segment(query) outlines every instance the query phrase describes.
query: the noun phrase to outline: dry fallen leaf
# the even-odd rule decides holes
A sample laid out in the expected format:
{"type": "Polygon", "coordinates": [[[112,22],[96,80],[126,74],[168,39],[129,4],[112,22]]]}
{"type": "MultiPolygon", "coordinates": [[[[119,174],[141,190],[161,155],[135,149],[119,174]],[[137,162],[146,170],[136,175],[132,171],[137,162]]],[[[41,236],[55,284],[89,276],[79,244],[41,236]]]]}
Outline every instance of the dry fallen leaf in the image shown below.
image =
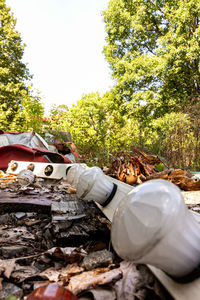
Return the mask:
{"type": "Polygon", "coordinates": [[[78,298],[80,299],[83,300],[89,299],[100,300],[116,300],[116,294],[114,290],[112,288],[108,287],[97,287],[95,288],[90,290],[82,294],[82,296],[78,298]],[[86,298],[83,298],[84,297],[86,298]]]}
{"type": "Polygon", "coordinates": [[[4,276],[9,279],[11,274],[14,270],[16,265],[16,260],[14,259],[10,259],[6,260],[0,260],[0,269],[3,269],[4,271],[4,276]]]}
{"type": "Polygon", "coordinates": [[[22,282],[27,279],[38,275],[39,273],[38,269],[33,266],[21,266],[17,264],[15,266],[15,270],[12,272],[11,277],[16,279],[18,282],[22,282]]]}
{"type": "Polygon", "coordinates": [[[69,283],[67,287],[69,289],[75,294],[79,294],[83,291],[88,290],[93,287],[99,285],[103,285],[115,282],[120,279],[121,279],[122,275],[122,271],[118,268],[117,269],[109,270],[109,268],[99,268],[91,271],[85,272],[84,272],[79,275],[74,276],[71,278],[69,283]]]}
{"type": "Polygon", "coordinates": [[[61,280],[62,281],[67,281],[70,277],[74,275],[79,274],[84,271],[84,268],[82,267],[80,267],[75,264],[70,264],[63,268],[57,270],[57,269],[52,267],[47,269],[39,274],[39,275],[48,279],[53,282],[57,282],[61,280]]]}
{"type": "Polygon", "coordinates": [[[70,186],[67,190],[68,193],[72,194],[76,194],[76,189],[75,189],[71,187],[70,186]]]}
{"type": "Polygon", "coordinates": [[[53,282],[57,282],[59,279],[60,274],[60,270],[56,270],[56,269],[52,267],[53,268],[49,268],[39,274],[42,277],[46,278],[50,281],[53,282]]]}
{"type": "Polygon", "coordinates": [[[80,247],[64,247],[66,248],[59,247],[55,247],[51,249],[49,249],[46,253],[47,255],[51,255],[54,257],[58,258],[63,259],[66,261],[70,261],[71,263],[76,262],[82,259],[87,255],[87,252],[80,247]]]}
{"type": "Polygon", "coordinates": [[[36,224],[41,223],[41,220],[36,220],[32,221],[27,221],[24,223],[28,226],[32,226],[36,224]]]}
{"type": "Polygon", "coordinates": [[[2,278],[0,278],[0,292],[3,288],[2,283],[4,279],[2,278]]]}
{"type": "Polygon", "coordinates": [[[120,265],[120,268],[123,274],[122,279],[116,282],[113,288],[115,289],[116,293],[116,299],[131,300],[136,299],[140,300],[144,300],[148,298],[151,292],[153,298],[148,299],[167,299],[166,292],[163,292],[163,288],[161,286],[146,266],[142,265],[136,265],[131,262],[122,261],[120,265]]]}
{"type": "Polygon", "coordinates": [[[130,300],[134,299],[134,295],[135,297],[138,293],[139,289],[141,285],[142,279],[140,274],[137,270],[135,264],[131,262],[125,262],[123,261],[120,265],[121,270],[123,274],[123,278],[117,282],[116,281],[115,288],[117,296],[117,299],[130,300]]]}

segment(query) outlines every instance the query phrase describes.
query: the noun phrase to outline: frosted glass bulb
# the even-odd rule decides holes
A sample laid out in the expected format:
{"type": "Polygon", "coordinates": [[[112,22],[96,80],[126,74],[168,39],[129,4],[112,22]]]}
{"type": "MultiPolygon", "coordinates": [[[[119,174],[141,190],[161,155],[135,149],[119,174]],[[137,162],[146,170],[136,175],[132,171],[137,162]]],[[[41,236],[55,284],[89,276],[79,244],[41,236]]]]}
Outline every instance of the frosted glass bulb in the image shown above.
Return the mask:
{"type": "Polygon", "coordinates": [[[102,205],[104,205],[104,204],[111,194],[113,190],[114,186],[114,184],[108,180],[101,169],[97,167],[93,167],[91,168],[90,168],[85,171],[80,175],[77,187],[77,196],[82,199],[85,200],[89,201],[93,200],[97,202],[102,205]]]}
{"type": "Polygon", "coordinates": [[[79,164],[73,164],[73,165],[68,167],[66,170],[67,174],[66,175],[66,179],[70,185],[74,186],[73,187],[77,188],[78,181],[79,177],[84,171],[85,169],[79,164]]]}
{"type": "Polygon", "coordinates": [[[111,236],[113,246],[118,255],[124,259],[133,261],[137,263],[151,264],[161,269],[172,276],[177,277],[182,277],[187,275],[195,269],[200,263],[200,227],[185,205],[182,195],[178,187],[168,181],[158,179],[146,182],[136,187],[123,198],[115,212],[112,224],[111,236]]]}

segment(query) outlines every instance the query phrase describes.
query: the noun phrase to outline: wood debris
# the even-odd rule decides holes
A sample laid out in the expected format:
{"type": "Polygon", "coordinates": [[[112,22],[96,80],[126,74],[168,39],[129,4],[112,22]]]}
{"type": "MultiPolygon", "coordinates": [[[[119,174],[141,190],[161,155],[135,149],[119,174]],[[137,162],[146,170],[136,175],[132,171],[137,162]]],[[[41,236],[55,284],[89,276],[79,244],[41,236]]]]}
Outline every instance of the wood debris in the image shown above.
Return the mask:
{"type": "Polygon", "coordinates": [[[15,194],[8,192],[0,190],[0,212],[14,212],[12,211],[18,212],[16,211],[25,212],[37,211],[40,212],[47,213],[51,211],[51,201],[49,198],[42,196],[38,197],[38,195],[33,195],[15,194]]]}
{"type": "Polygon", "coordinates": [[[188,191],[195,191],[200,190],[200,179],[195,178],[195,176],[188,171],[183,170],[179,169],[169,169],[159,172],[156,169],[156,165],[161,164],[165,164],[156,156],[152,155],[148,155],[138,149],[134,148],[131,154],[129,155],[122,153],[117,156],[109,168],[104,169],[104,173],[121,181],[131,185],[140,184],[148,180],[157,179],[164,179],[169,181],[177,185],[181,190],[188,191]]]}
{"type": "MultiPolygon", "coordinates": [[[[105,217],[99,208],[92,202],[86,202],[77,198],[76,194],[71,194],[68,190],[69,186],[64,181],[45,180],[36,185],[23,188],[16,183],[5,183],[0,190],[1,199],[0,203],[0,270],[2,290],[0,290],[0,299],[5,300],[8,296],[12,295],[22,299],[32,292],[37,287],[53,282],[63,285],[69,288],[81,299],[84,293],[90,293],[89,299],[103,299],[99,296],[109,295],[110,299],[117,299],[118,287],[114,284],[123,279],[124,268],[122,269],[119,264],[121,260],[110,247],[110,222],[105,217]],[[46,203],[48,203],[46,210],[46,203]]],[[[148,294],[149,289],[142,280],[143,280],[141,275],[141,287],[148,294]]],[[[166,299],[163,297],[158,297],[155,299],[166,299]]],[[[154,282],[158,281],[153,277],[154,282]]]]}
{"type": "Polygon", "coordinates": [[[105,285],[116,282],[117,281],[122,278],[122,271],[118,268],[116,268],[112,270],[109,269],[111,268],[98,268],[93,270],[84,272],[79,275],[73,276],[70,281],[67,287],[70,290],[75,294],[78,294],[95,286],[100,285],[105,285]]]}
{"type": "Polygon", "coordinates": [[[185,171],[180,169],[176,169],[174,170],[170,169],[157,173],[158,174],[153,174],[145,178],[147,179],[144,180],[160,179],[164,179],[169,181],[177,185],[181,190],[188,191],[195,191],[200,190],[200,180],[195,178],[194,176],[187,171],[185,171]]]}
{"type": "Polygon", "coordinates": [[[128,184],[139,184],[143,182],[146,178],[148,176],[157,172],[155,166],[153,165],[160,163],[160,159],[156,156],[150,155],[148,155],[136,148],[134,148],[131,154],[126,154],[122,153],[117,156],[109,168],[105,171],[106,175],[108,175],[118,179],[128,184]]]}

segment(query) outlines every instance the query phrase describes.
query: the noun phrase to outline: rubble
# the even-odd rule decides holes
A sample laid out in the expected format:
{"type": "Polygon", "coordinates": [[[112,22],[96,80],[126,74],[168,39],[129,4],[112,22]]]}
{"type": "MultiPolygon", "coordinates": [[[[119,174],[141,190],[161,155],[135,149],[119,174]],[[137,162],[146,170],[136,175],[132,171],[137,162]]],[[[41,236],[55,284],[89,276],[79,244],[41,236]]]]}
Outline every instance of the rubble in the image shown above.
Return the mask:
{"type": "Polygon", "coordinates": [[[38,195],[36,194],[27,193],[27,196],[25,192],[23,194],[19,193],[14,194],[14,193],[9,192],[0,190],[0,212],[14,212],[12,211],[19,212],[28,212],[35,211],[40,212],[47,213],[51,211],[51,201],[48,197],[42,196],[38,197],[38,195]]]}
{"type": "MultiPolygon", "coordinates": [[[[13,295],[22,299],[40,286],[53,282],[63,285],[69,289],[81,299],[86,294],[88,299],[102,299],[106,294],[109,299],[118,299],[119,287],[115,284],[125,279],[123,274],[126,268],[119,264],[121,260],[110,247],[110,222],[103,214],[94,202],[86,202],[77,198],[76,194],[70,192],[70,186],[63,180],[39,180],[35,183],[25,188],[21,187],[14,179],[0,182],[0,271],[3,287],[0,291],[0,299],[5,300],[8,295],[13,295]],[[6,284],[10,284],[9,292],[5,291],[6,284]]],[[[149,292],[154,294],[154,288],[150,289],[140,275],[141,284],[137,286],[138,291],[146,289],[146,296],[149,292]]],[[[155,277],[152,275],[151,287],[156,282],[160,286],[155,277]]],[[[156,299],[166,299],[159,295],[156,299]]],[[[146,270],[148,275],[152,272],[146,270]]],[[[169,294],[165,290],[165,295],[169,294]]]]}
{"type": "Polygon", "coordinates": [[[83,259],[83,265],[86,270],[91,270],[95,268],[104,266],[104,267],[112,264],[113,262],[113,254],[109,251],[105,249],[105,250],[98,251],[90,253],[90,254],[83,259]]]}
{"type": "Polygon", "coordinates": [[[2,289],[0,291],[0,299],[5,299],[11,295],[17,297],[19,300],[23,295],[23,290],[17,286],[11,283],[5,282],[3,282],[2,285],[2,289]]]}

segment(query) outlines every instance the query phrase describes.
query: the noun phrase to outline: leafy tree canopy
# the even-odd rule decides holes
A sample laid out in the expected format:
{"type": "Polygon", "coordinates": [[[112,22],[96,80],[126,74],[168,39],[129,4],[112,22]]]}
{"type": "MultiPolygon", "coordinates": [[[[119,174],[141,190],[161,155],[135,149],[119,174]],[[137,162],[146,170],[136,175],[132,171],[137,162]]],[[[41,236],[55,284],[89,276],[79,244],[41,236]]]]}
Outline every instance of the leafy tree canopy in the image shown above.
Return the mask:
{"type": "Polygon", "coordinates": [[[20,34],[16,29],[16,21],[8,6],[6,6],[5,0],[0,0],[0,12],[1,10],[0,19],[0,115],[2,116],[0,123],[1,128],[7,130],[26,130],[29,128],[28,124],[36,130],[38,126],[35,128],[33,120],[40,117],[43,113],[43,108],[39,96],[34,95],[30,82],[31,77],[28,69],[26,65],[22,60],[25,46],[22,41],[20,34]]]}
{"type": "Polygon", "coordinates": [[[60,105],[53,104],[50,110],[50,117],[51,121],[49,125],[52,130],[63,130],[63,127],[67,117],[68,110],[69,110],[67,105],[64,104],[60,105]]]}
{"type": "Polygon", "coordinates": [[[6,7],[5,0],[0,0],[0,12],[1,10],[0,19],[0,103],[4,103],[8,100],[9,104],[13,103],[13,105],[19,101],[19,96],[23,95],[27,89],[25,82],[30,78],[27,67],[22,61],[24,50],[24,45],[22,42],[21,37],[17,30],[15,29],[16,21],[10,11],[10,8],[6,7]]]}
{"type": "Polygon", "coordinates": [[[84,95],[81,100],[78,101],[77,105],[73,105],[69,111],[67,117],[66,124],[73,137],[78,144],[80,149],[86,148],[88,152],[94,151],[94,148],[98,149],[99,145],[103,143],[107,129],[105,120],[106,118],[106,111],[101,100],[99,93],[89,93],[91,94],[84,95]]]}
{"type": "Polygon", "coordinates": [[[107,35],[106,39],[107,43],[104,48],[104,52],[113,72],[113,76],[116,80],[116,86],[122,98],[130,102],[129,110],[132,107],[134,115],[142,117],[146,116],[161,117],[164,113],[172,111],[183,111],[190,98],[197,99],[200,92],[200,27],[199,23],[200,19],[200,2],[197,0],[157,0],[110,0],[107,10],[104,11],[104,17],[107,35]]]}

